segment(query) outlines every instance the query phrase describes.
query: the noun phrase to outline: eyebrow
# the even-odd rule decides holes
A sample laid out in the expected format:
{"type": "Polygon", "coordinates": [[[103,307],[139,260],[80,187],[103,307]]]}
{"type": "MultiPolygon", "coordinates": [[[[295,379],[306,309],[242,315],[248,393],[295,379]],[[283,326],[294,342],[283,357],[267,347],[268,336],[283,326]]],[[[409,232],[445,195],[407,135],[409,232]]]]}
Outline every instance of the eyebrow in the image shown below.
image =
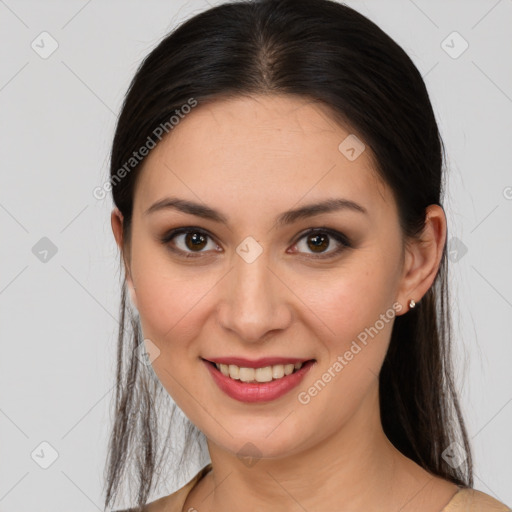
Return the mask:
{"type": "MultiPolygon", "coordinates": [[[[284,226],[305,218],[320,214],[346,210],[355,211],[364,214],[368,214],[367,210],[362,206],[355,202],[344,198],[333,198],[286,211],[278,216],[275,220],[276,226],[284,226]]],[[[224,224],[229,225],[228,219],[220,212],[205,205],[188,200],[171,197],[166,197],[156,202],[147,209],[143,214],[146,215],[158,211],[172,209],[224,224]]]]}

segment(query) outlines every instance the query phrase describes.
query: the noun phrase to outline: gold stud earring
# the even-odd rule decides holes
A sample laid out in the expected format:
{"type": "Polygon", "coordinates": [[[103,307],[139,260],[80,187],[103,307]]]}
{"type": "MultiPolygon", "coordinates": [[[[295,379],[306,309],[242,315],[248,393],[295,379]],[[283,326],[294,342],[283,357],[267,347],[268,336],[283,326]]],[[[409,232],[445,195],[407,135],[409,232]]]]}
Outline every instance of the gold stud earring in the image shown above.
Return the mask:
{"type": "Polygon", "coordinates": [[[409,306],[411,309],[415,307],[416,304],[414,300],[412,298],[409,302],[409,306]]]}

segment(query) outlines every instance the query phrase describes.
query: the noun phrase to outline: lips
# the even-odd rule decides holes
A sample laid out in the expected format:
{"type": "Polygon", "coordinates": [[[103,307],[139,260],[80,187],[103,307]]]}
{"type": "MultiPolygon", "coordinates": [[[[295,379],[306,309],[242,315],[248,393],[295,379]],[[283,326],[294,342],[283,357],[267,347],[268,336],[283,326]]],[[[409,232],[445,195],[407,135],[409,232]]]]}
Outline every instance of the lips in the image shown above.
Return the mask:
{"type": "MultiPolygon", "coordinates": [[[[269,382],[258,383],[244,382],[236,380],[224,375],[217,368],[215,363],[201,358],[205,366],[218,388],[228,396],[240,402],[255,403],[268,402],[279,398],[287,394],[300,383],[315,364],[316,360],[306,360],[302,367],[290,374],[269,382]]],[[[262,359],[255,361],[241,360],[245,363],[261,364],[262,359]]],[[[292,358],[284,358],[291,365],[292,358]]],[[[302,359],[292,359],[297,362],[305,361],[302,359]]],[[[224,360],[235,360],[240,361],[240,359],[229,358],[224,360]]],[[[268,358],[267,360],[277,360],[268,358]]]]}

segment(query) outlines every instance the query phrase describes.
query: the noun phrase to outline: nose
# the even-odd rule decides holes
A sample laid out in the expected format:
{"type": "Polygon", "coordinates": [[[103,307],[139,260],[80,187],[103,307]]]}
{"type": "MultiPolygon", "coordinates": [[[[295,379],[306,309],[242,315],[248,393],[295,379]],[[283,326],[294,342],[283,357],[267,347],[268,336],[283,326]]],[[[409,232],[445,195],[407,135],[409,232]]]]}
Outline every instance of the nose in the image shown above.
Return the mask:
{"type": "Polygon", "coordinates": [[[234,267],[225,277],[222,285],[222,296],[219,307],[217,309],[219,321],[223,328],[236,334],[239,339],[246,342],[256,342],[264,340],[272,332],[282,331],[290,325],[292,318],[292,312],[289,298],[292,293],[283,282],[277,272],[269,267],[267,259],[264,252],[255,261],[248,263],[236,255],[234,261],[234,267]]]}

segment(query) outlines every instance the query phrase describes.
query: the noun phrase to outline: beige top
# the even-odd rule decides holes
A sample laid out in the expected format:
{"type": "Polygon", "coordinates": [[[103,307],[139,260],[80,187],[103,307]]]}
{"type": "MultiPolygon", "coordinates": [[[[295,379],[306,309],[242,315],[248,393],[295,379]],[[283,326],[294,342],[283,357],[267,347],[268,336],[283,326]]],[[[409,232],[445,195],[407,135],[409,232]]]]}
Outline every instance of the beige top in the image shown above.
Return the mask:
{"type": "MultiPolygon", "coordinates": [[[[512,509],[487,494],[480,491],[461,487],[446,506],[439,512],[512,512],[512,509]]],[[[192,489],[212,468],[211,462],[204,467],[185,485],[170,495],[156,500],[146,507],[147,512],[152,512],[164,499],[166,505],[165,512],[181,512],[184,504],[189,493],[192,489]]],[[[123,511],[115,511],[118,512],[131,512],[135,509],[130,509],[123,511]]]]}

